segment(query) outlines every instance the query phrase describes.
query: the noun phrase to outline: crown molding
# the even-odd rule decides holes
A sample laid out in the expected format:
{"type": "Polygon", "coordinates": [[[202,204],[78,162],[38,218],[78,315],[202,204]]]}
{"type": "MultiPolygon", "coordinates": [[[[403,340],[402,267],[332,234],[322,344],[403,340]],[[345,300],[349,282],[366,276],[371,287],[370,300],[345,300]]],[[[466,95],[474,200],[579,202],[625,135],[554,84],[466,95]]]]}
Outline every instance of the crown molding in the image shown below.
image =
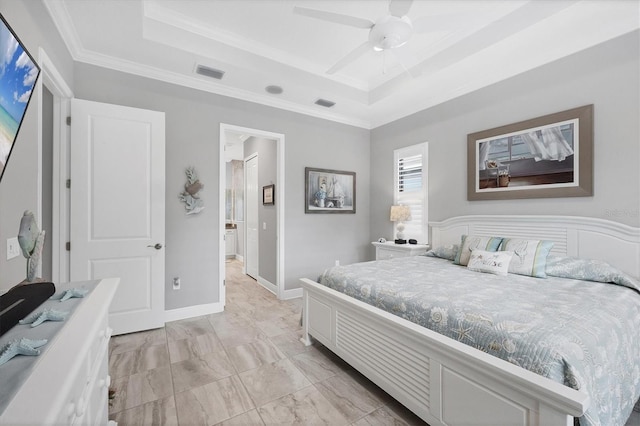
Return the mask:
{"type": "Polygon", "coordinates": [[[233,98],[289,111],[370,130],[370,122],[340,114],[315,110],[315,108],[302,106],[296,103],[270,97],[266,95],[262,95],[240,89],[233,88],[212,82],[206,82],[197,78],[121,59],[88,51],[84,51],[80,53],[76,52],[75,61],[84,63],[156,80],[164,82],[233,98]]]}

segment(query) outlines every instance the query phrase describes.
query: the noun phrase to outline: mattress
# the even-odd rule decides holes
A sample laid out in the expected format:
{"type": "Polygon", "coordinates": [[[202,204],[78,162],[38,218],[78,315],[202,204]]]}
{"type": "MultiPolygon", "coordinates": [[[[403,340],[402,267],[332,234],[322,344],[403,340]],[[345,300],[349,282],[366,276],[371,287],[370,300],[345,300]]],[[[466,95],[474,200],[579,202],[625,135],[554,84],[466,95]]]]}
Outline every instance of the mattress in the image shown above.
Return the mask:
{"type": "Polygon", "coordinates": [[[580,421],[583,426],[624,425],[640,395],[640,341],[637,337],[640,326],[640,295],[634,283],[630,285],[590,281],[552,276],[543,279],[511,274],[504,276],[475,272],[444,259],[422,256],[416,256],[339,266],[326,270],[319,278],[319,283],[497,357],[588,394],[592,403],[580,421]]]}

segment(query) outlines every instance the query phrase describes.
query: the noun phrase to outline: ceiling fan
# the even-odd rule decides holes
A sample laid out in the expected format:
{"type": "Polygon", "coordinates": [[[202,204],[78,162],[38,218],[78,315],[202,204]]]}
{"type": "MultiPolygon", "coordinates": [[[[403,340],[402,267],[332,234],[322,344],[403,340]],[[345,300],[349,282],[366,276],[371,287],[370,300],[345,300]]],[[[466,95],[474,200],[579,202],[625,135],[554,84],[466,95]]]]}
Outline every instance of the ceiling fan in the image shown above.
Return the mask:
{"type": "MultiPolygon", "coordinates": [[[[401,54],[397,49],[407,43],[414,33],[422,33],[437,30],[442,27],[440,17],[422,17],[412,21],[407,15],[414,0],[389,0],[389,14],[381,17],[375,22],[368,19],[313,9],[295,6],[293,11],[297,14],[344,25],[365,29],[369,29],[369,38],[341,59],[328,70],[326,74],[333,74],[366,53],[372,50],[379,51],[390,51],[401,64],[405,63],[401,54]]],[[[416,76],[414,72],[407,70],[412,76],[416,76]]]]}

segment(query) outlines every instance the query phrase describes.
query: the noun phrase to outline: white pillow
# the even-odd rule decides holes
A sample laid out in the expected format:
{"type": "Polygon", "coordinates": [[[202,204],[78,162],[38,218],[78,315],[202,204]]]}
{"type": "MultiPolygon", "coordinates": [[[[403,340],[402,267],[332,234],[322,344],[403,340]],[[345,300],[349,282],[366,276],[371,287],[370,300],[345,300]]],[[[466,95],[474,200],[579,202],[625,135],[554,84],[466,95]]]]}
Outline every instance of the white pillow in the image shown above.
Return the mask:
{"type": "Polygon", "coordinates": [[[474,249],[471,253],[467,267],[470,270],[480,272],[484,272],[499,275],[507,275],[509,267],[513,254],[512,252],[504,251],[499,251],[497,252],[474,249]]]}

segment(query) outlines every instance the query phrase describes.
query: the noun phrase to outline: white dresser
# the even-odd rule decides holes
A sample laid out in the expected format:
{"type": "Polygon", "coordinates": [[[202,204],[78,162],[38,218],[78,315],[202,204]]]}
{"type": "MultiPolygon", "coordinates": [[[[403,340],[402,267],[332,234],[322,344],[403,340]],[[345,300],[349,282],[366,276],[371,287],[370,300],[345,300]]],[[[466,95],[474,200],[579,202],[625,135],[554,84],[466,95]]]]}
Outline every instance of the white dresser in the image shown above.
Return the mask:
{"type": "Polygon", "coordinates": [[[414,256],[423,254],[428,250],[429,246],[420,244],[396,244],[393,242],[387,242],[383,243],[377,242],[371,242],[376,248],[376,260],[381,260],[402,257],[414,256]]]}
{"type": "Polygon", "coordinates": [[[11,397],[4,400],[9,402],[0,413],[0,425],[106,425],[108,421],[108,390],[110,383],[108,368],[108,347],[111,331],[108,325],[108,309],[119,283],[119,278],[56,285],[56,295],[68,288],[80,287],[91,289],[86,296],[62,302],[55,300],[45,301],[36,311],[48,308],[64,311],[70,310],[70,314],[64,322],[46,322],[34,328],[24,325],[17,325],[2,336],[2,340],[24,337],[34,339],[47,338],[47,332],[52,334],[46,345],[41,347],[42,353],[37,357],[19,356],[0,366],[0,378],[12,382],[11,397]]]}

